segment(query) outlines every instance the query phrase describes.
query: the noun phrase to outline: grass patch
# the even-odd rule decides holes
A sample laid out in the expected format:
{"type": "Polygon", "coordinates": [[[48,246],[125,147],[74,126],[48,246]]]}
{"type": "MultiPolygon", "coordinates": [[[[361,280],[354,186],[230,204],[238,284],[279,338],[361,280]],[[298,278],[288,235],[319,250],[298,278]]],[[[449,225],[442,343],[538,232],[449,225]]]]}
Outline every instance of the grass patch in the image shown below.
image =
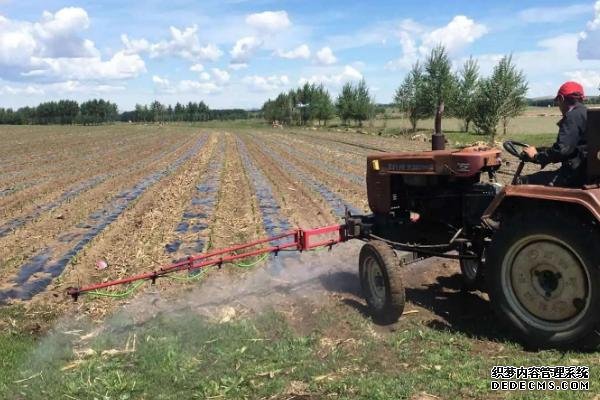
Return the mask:
{"type": "MultiPolygon", "coordinates": [[[[343,317],[333,311],[325,311],[312,317],[310,333],[298,334],[280,313],[267,312],[253,318],[218,325],[192,313],[161,315],[142,325],[136,325],[129,316],[112,318],[110,328],[85,346],[60,330],[37,342],[27,335],[0,334],[0,350],[3,354],[0,387],[6,398],[44,399],[51,398],[106,398],[114,399],[147,398],[166,399],[221,398],[225,399],[284,398],[303,395],[309,398],[372,399],[405,399],[423,391],[444,398],[485,398],[502,396],[528,398],[527,394],[493,393],[489,391],[489,372],[492,365],[566,365],[577,363],[592,367],[591,390],[596,391],[600,384],[597,355],[551,351],[528,353],[512,343],[497,344],[493,353],[478,350],[480,342],[460,333],[430,328],[419,323],[404,322],[398,332],[375,335],[371,322],[358,314],[346,313],[343,317]],[[134,335],[136,339],[135,351],[131,351],[134,335]]],[[[588,398],[590,393],[546,393],[547,398],[588,398]]],[[[540,398],[540,393],[533,393],[529,398],[540,398]]]]}

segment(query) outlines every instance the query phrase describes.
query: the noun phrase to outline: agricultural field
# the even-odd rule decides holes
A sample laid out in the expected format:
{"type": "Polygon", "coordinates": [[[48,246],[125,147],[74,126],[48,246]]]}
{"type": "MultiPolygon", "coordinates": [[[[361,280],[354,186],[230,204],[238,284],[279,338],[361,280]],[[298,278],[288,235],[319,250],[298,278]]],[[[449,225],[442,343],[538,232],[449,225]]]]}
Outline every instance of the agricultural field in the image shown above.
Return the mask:
{"type": "MultiPolygon", "coordinates": [[[[407,266],[404,277],[408,301],[404,317],[391,327],[372,323],[361,295],[356,269],[360,243],[348,242],[329,250],[256,258],[193,275],[181,274],[149,283],[98,291],[73,302],[66,294],[67,288],[142,273],[190,255],[285,232],[295,227],[310,228],[338,223],[346,208],[354,212],[368,212],[364,182],[366,155],[379,150],[425,150],[431,144],[406,136],[366,135],[339,130],[279,129],[210,124],[206,126],[120,124],[94,127],[1,127],[0,134],[0,392],[5,399],[88,398],[315,399],[320,398],[409,399],[500,398],[511,394],[489,392],[489,369],[495,365],[600,365],[599,354],[551,351],[529,352],[497,328],[485,294],[463,292],[457,261],[430,259],[407,266]]],[[[535,143],[553,138],[555,117],[536,112],[522,118],[543,119],[545,128],[529,132],[535,143]]],[[[548,393],[547,398],[591,398],[600,386],[599,371],[592,367],[591,392],[548,393]]],[[[517,163],[507,157],[503,180],[508,180],[517,163]]],[[[514,398],[540,398],[516,391],[514,398]]]]}

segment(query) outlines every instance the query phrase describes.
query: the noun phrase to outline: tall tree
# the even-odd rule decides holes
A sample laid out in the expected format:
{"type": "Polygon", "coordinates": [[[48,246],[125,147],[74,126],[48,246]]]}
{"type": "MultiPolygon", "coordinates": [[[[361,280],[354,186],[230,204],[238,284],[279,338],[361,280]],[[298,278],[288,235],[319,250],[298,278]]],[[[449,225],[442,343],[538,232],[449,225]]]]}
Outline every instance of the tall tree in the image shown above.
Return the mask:
{"type": "Polygon", "coordinates": [[[503,98],[502,105],[500,112],[503,131],[503,135],[506,135],[508,124],[511,119],[523,113],[527,105],[526,94],[528,90],[528,85],[523,71],[517,69],[512,60],[512,55],[502,57],[494,72],[493,77],[497,82],[497,86],[499,94],[503,98]]]}
{"type": "Polygon", "coordinates": [[[314,98],[312,102],[313,106],[314,118],[318,120],[320,126],[322,120],[326,126],[328,121],[334,116],[335,112],[335,108],[332,101],[331,97],[329,93],[325,88],[323,84],[319,84],[321,85],[317,86],[314,94],[314,98]]]}
{"type": "Polygon", "coordinates": [[[353,118],[357,121],[359,126],[362,126],[362,122],[372,117],[375,109],[375,105],[373,100],[370,95],[369,90],[364,79],[362,79],[353,89],[355,93],[353,97],[354,99],[354,103],[352,106],[352,110],[353,118]]]}
{"type": "Polygon", "coordinates": [[[479,77],[479,66],[476,60],[470,57],[463,65],[457,76],[458,87],[455,98],[452,103],[452,115],[464,121],[464,131],[468,133],[470,123],[472,120],[475,113],[475,108],[479,77]]]}
{"type": "Polygon", "coordinates": [[[353,118],[353,105],[355,102],[355,91],[353,87],[352,83],[348,82],[343,85],[341,92],[338,95],[335,106],[337,111],[338,115],[344,124],[347,124],[348,121],[353,118]]]}
{"type": "Polygon", "coordinates": [[[435,110],[435,116],[434,133],[438,134],[442,134],[442,118],[446,102],[453,98],[456,87],[456,83],[455,78],[451,71],[451,64],[446,49],[441,45],[437,45],[431,52],[425,63],[425,82],[428,94],[430,96],[432,105],[435,110]]]}
{"type": "Polygon", "coordinates": [[[478,132],[489,135],[491,140],[494,141],[498,125],[502,120],[503,130],[505,134],[509,120],[523,112],[526,105],[525,95],[529,86],[522,71],[518,71],[513,63],[511,56],[504,56],[494,68],[492,75],[488,78],[481,80],[478,89],[476,99],[476,111],[473,120],[478,132]]]}
{"type": "Polygon", "coordinates": [[[419,120],[431,116],[431,109],[425,88],[425,83],[423,70],[418,62],[414,64],[395,94],[394,100],[399,109],[407,116],[411,124],[412,131],[416,132],[419,120]]]}

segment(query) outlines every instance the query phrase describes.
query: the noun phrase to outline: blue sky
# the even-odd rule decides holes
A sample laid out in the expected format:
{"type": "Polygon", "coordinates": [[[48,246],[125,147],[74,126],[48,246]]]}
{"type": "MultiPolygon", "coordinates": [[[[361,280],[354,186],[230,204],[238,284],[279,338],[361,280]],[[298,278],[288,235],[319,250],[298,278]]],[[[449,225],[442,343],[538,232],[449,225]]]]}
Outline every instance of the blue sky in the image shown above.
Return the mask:
{"type": "Polygon", "coordinates": [[[438,43],[446,45],[456,69],[471,55],[479,61],[482,75],[488,75],[500,56],[512,53],[516,64],[528,75],[531,97],[552,95],[564,80],[577,80],[583,84],[589,96],[600,94],[600,1],[573,3],[554,1],[308,1],[182,0],[131,2],[126,1],[48,0],[42,1],[0,0],[0,107],[16,107],[52,99],[67,98],[83,100],[93,97],[103,97],[116,102],[122,110],[130,109],[137,103],[148,103],[155,99],[168,103],[205,100],[212,108],[260,107],[266,99],[304,82],[323,82],[334,96],[344,82],[364,78],[378,102],[391,102],[394,92],[413,63],[422,58],[438,43]]]}

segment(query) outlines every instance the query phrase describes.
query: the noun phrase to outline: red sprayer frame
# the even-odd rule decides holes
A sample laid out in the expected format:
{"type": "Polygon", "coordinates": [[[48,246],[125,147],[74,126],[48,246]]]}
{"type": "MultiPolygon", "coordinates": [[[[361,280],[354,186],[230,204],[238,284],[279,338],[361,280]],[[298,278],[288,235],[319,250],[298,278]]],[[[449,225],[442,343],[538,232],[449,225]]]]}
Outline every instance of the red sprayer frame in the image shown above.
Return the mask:
{"type": "Polygon", "coordinates": [[[175,263],[163,266],[153,271],[124,278],[85,286],[77,288],[73,287],[67,289],[67,293],[76,301],[79,296],[87,292],[142,280],[151,280],[154,285],[157,278],[172,273],[186,270],[191,271],[222,264],[249,257],[270,253],[277,253],[283,250],[303,251],[325,246],[330,246],[349,240],[346,231],[346,225],[334,225],[315,229],[299,229],[275,236],[254,241],[207,253],[191,256],[175,263]],[[291,241],[281,244],[238,253],[235,252],[282,239],[292,239],[291,241]],[[310,239],[336,233],[336,237],[328,239],[322,239],[314,242],[310,239]]]}

